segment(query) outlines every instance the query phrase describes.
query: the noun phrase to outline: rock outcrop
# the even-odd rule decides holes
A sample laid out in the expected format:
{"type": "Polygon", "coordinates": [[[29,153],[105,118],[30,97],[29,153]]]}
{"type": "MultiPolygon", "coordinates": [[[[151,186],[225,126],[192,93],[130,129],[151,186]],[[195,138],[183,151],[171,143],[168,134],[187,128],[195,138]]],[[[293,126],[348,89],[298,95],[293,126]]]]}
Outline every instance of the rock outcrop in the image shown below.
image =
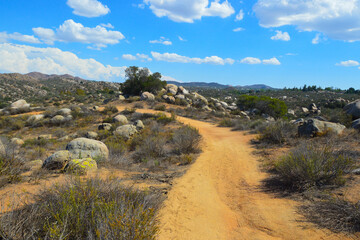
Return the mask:
{"type": "Polygon", "coordinates": [[[108,160],[109,155],[109,151],[107,147],[103,142],[91,139],[85,138],[78,138],[73,140],[68,144],[67,144],[66,148],[71,154],[73,158],[92,158],[96,160],[108,160]]]}
{"type": "Polygon", "coordinates": [[[144,101],[153,101],[155,100],[155,96],[151,93],[147,92],[145,92],[141,94],[141,100],[144,101]]]}
{"type": "Polygon", "coordinates": [[[350,103],[344,107],[344,111],[345,110],[347,114],[352,115],[353,118],[356,119],[360,118],[360,99],[350,103]]]}
{"type": "Polygon", "coordinates": [[[118,123],[123,125],[128,123],[128,118],[127,120],[126,116],[120,114],[120,115],[115,116],[113,120],[115,123],[118,123]]]}
{"type": "Polygon", "coordinates": [[[71,158],[71,153],[68,151],[58,151],[46,159],[41,167],[50,170],[59,170],[63,169],[70,160],[71,158]]]}
{"type": "Polygon", "coordinates": [[[136,126],[128,124],[126,125],[124,125],[117,128],[114,133],[117,137],[118,136],[122,137],[127,140],[128,139],[129,139],[135,134],[138,132],[136,126]]]}
{"type": "Polygon", "coordinates": [[[318,135],[324,134],[328,132],[333,132],[337,134],[341,134],[346,128],[345,126],[337,123],[322,121],[312,118],[307,120],[304,123],[298,127],[298,132],[299,136],[312,137],[314,137],[318,135]]]}

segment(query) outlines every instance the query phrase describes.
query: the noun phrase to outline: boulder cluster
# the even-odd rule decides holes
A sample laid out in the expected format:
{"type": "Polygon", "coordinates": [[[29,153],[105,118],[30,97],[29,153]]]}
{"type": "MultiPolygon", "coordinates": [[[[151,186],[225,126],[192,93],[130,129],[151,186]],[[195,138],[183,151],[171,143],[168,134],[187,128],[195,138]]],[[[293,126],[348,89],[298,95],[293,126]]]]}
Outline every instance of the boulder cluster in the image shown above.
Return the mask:
{"type": "Polygon", "coordinates": [[[67,123],[73,121],[72,110],[68,108],[63,108],[59,110],[52,114],[46,114],[48,115],[43,114],[31,115],[27,120],[27,124],[32,125],[38,125],[42,123],[47,124],[55,125],[59,125],[67,123]]]}
{"type": "MultiPolygon", "coordinates": [[[[226,102],[213,98],[208,99],[196,92],[191,92],[181,86],[177,86],[173,84],[169,84],[157,94],[164,101],[170,104],[179,104],[188,107],[193,107],[201,109],[205,111],[212,112],[221,112],[225,115],[226,113],[234,110],[238,110],[238,107],[235,102],[236,98],[234,100],[230,97],[225,98],[226,102]]],[[[143,101],[152,101],[156,100],[156,96],[154,94],[147,92],[143,92],[139,98],[143,101]]],[[[250,113],[248,114],[244,112],[241,116],[248,116],[250,113]]]]}

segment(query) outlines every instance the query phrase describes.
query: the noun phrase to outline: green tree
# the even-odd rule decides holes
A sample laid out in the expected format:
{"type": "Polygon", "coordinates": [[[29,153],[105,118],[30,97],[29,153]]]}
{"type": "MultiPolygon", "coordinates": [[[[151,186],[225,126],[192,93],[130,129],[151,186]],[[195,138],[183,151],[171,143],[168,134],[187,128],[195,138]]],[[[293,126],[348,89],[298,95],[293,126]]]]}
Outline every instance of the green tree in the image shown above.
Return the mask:
{"type": "Polygon", "coordinates": [[[242,109],[247,110],[256,108],[261,112],[259,113],[264,113],[274,117],[277,118],[283,117],[287,112],[288,109],[284,101],[266,96],[262,96],[258,97],[259,96],[240,95],[238,99],[238,106],[242,109]]]}
{"type": "Polygon", "coordinates": [[[161,78],[162,77],[160,73],[156,72],[157,73],[150,74],[150,71],[146,68],[141,68],[134,66],[130,66],[132,67],[128,67],[125,71],[126,77],[126,81],[122,84],[121,89],[122,90],[124,94],[133,95],[138,95],[142,92],[149,91],[147,92],[155,93],[160,90],[164,87],[166,86],[166,81],[162,81],[161,78]]]}

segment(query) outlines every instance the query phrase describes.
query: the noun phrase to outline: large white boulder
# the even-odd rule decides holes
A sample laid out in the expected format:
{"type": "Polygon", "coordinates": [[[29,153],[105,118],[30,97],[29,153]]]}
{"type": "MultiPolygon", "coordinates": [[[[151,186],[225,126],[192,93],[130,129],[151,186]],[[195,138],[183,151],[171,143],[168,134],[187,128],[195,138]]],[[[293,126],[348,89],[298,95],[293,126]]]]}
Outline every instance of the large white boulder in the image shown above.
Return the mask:
{"type": "Polygon", "coordinates": [[[141,100],[144,101],[153,101],[155,100],[155,96],[151,93],[147,92],[145,92],[141,94],[141,100]]]}
{"type": "Polygon", "coordinates": [[[124,125],[117,128],[114,133],[117,136],[122,137],[127,140],[128,139],[129,139],[135,134],[138,132],[136,126],[128,124],[126,125],[124,125]]]}
{"type": "Polygon", "coordinates": [[[71,154],[73,158],[92,158],[96,160],[108,160],[109,155],[109,151],[107,147],[103,142],[91,139],[85,138],[78,138],[73,140],[66,146],[66,150],[68,150],[71,154]]]}
{"type": "Polygon", "coordinates": [[[347,113],[348,114],[352,115],[354,119],[360,118],[360,99],[359,99],[355,101],[350,103],[344,107],[344,109],[347,113]]]}

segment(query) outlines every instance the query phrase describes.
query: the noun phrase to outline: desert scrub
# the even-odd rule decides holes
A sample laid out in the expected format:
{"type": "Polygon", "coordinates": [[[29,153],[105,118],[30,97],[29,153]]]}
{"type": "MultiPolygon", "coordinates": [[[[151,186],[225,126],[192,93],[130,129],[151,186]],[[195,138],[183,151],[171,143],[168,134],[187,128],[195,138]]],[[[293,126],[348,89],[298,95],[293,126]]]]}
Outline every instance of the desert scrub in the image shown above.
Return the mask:
{"type": "Polygon", "coordinates": [[[7,239],[125,239],[155,239],[158,229],[157,223],[155,220],[155,214],[161,200],[160,196],[135,190],[121,186],[119,180],[111,180],[89,179],[82,181],[78,178],[74,178],[64,185],[45,190],[34,196],[34,202],[31,204],[27,204],[19,209],[5,213],[0,218],[0,238],[7,239]]]}
{"type": "Polygon", "coordinates": [[[220,127],[234,127],[236,123],[236,120],[228,118],[225,118],[221,120],[218,125],[220,127]]]}
{"type": "Polygon", "coordinates": [[[174,145],[175,151],[178,154],[185,154],[196,153],[200,151],[200,148],[201,136],[199,133],[198,129],[194,128],[190,126],[183,126],[175,131],[172,138],[172,141],[174,145]]]}
{"type": "Polygon", "coordinates": [[[107,138],[106,139],[104,142],[108,148],[110,153],[110,155],[114,155],[116,156],[123,155],[127,150],[127,145],[124,139],[119,137],[119,138],[115,136],[111,136],[107,138]]]}
{"type": "Polygon", "coordinates": [[[360,203],[355,204],[342,199],[335,198],[331,197],[327,197],[327,199],[313,201],[305,205],[300,208],[303,215],[310,221],[320,226],[320,227],[327,228],[335,232],[347,232],[351,233],[360,232],[360,203]]]}
{"type": "Polygon", "coordinates": [[[158,104],[160,105],[156,105],[154,108],[154,110],[159,111],[165,111],[166,109],[166,105],[164,105],[158,104]]]}
{"type": "Polygon", "coordinates": [[[156,120],[158,123],[165,124],[165,125],[170,123],[176,121],[176,114],[173,112],[171,112],[171,116],[169,117],[167,117],[167,115],[163,113],[160,113],[155,116],[157,116],[156,120]]]}
{"type": "Polygon", "coordinates": [[[294,140],[297,136],[297,128],[295,125],[288,122],[282,120],[278,120],[278,121],[271,123],[263,129],[260,133],[261,134],[258,139],[260,142],[272,144],[282,144],[287,143],[289,144],[294,141],[294,140]]]}
{"type": "Polygon", "coordinates": [[[159,159],[163,158],[167,156],[166,144],[168,140],[168,137],[164,134],[159,134],[157,135],[149,135],[144,138],[136,148],[136,150],[134,154],[134,158],[136,162],[141,162],[152,159],[159,159]]]}
{"type": "Polygon", "coordinates": [[[0,155],[0,187],[2,187],[8,183],[13,183],[22,181],[21,180],[21,174],[27,170],[27,169],[24,164],[25,163],[24,161],[19,155],[15,145],[11,143],[8,139],[4,137],[0,137],[0,141],[2,144],[4,148],[4,152],[0,155]]]}
{"type": "Polygon", "coordinates": [[[327,185],[336,186],[343,185],[345,181],[343,177],[345,173],[353,168],[353,162],[351,158],[335,152],[334,148],[328,145],[323,145],[319,146],[312,144],[311,146],[305,143],[294,149],[287,155],[278,161],[274,166],[276,173],[284,185],[291,187],[293,189],[301,191],[314,187],[322,187],[327,185]]]}
{"type": "Polygon", "coordinates": [[[114,114],[118,112],[118,109],[114,106],[109,105],[111,106],[107,106],[103,109],[102,114],[106,115],[110,115],[114,114]]]}
{"type": "Polygon", "coordinates": [[[135,103],[133,107],[136,109],[143,109],[144,108],[144,104],[139,102],[135,103]]]}

